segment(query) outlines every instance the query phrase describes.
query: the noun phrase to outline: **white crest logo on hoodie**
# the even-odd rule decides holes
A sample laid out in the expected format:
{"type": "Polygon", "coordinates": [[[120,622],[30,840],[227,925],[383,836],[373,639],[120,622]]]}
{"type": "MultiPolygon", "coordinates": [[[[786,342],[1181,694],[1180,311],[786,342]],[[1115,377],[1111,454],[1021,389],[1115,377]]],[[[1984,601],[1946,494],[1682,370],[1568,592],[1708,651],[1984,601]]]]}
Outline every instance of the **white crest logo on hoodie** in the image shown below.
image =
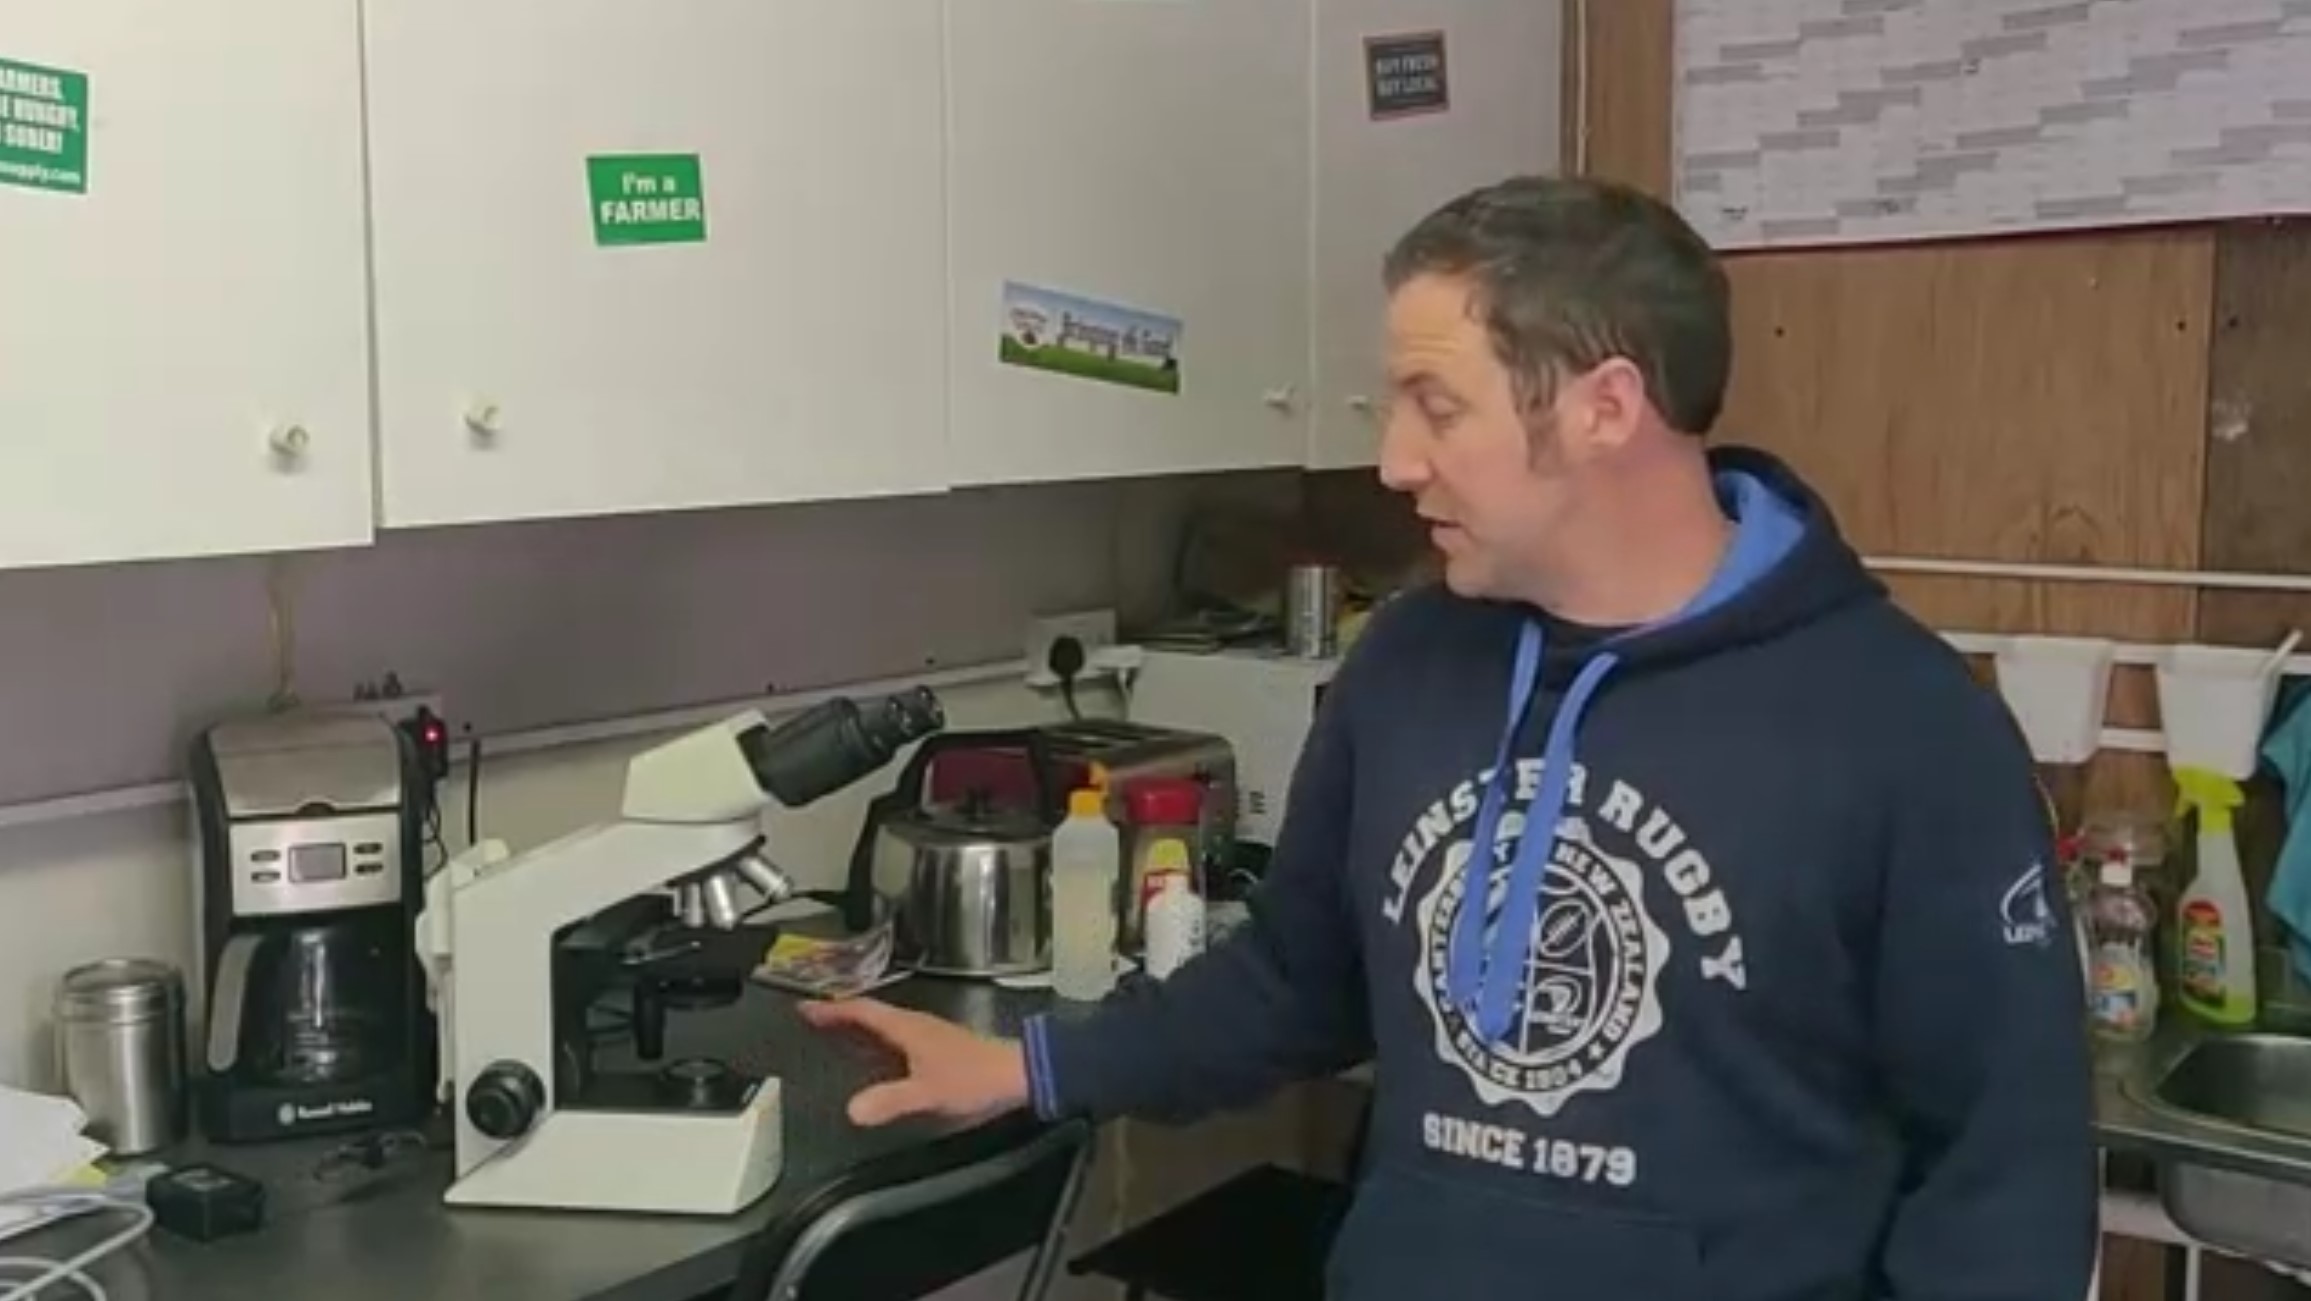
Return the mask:
{"type": "MultiPolygon", "coordinates": [[[[1527,944],[1519,1011],[1504,1039],[1489,1043],[1444,993],[1454,924],[1475,874],[1467,870],[1473,847],[1465,837],[1449,844],[1438,876],[1416,909],[1421,955],[1415,973],[1416,990],[1432,1016],[1437,1054],[1465,1072],[1479,1098],[1489,1104],[1521,1103],[1546,1119],[1583,1091],[1610,1091],[1619,1084],[1629,1052],[1658,1031],[1663,1020],[1656,984],[1670,957],[1670,941],[1642,905],[1642,870],[1633,862],[1600,851],[1585,820],[1574,816],[1562,822],[1543,877],[1540,906],[1527,944]]],[[[1524,829],[1521,813],[1505,813],[1492,871],[1484,875],[1487,943],[1497,928],[1510,873],[1509,854],[1524,829]]]]}
{"type": "Polygon", "coordinates": [[[2045,892],[2045,872],[2043,863],[2033,862],[2002,896],[2000,906],[2003,938],[2011,946],[2043,947],[2052,940],[2054,929],[2054,914],[2045,892]]]}

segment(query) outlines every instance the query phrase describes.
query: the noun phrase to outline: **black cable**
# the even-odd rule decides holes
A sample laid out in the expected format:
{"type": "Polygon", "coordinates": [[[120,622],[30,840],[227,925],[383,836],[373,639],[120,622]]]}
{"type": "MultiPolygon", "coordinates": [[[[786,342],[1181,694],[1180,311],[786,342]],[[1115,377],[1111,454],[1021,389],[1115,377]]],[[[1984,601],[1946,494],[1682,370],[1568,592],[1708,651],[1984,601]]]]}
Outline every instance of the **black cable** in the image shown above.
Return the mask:
{"type": "Polygon", "coordinates": [[[1081,641],[1072,636],[1060,636],[1052,642],[1047,652],[1047,665],[1058,677],[1064,702],[1071,719],[1077,721],[1082,719],[1075,692],[1075,681],[1085,666],[1087,656],[1081,641]]]}
{"type": "Polygon", "coordinates": [[[478,844],[478,806],[482,750],[480,738],[476,736],[469,739],[467,818],[467,843],[469,849],[478,844]]]}

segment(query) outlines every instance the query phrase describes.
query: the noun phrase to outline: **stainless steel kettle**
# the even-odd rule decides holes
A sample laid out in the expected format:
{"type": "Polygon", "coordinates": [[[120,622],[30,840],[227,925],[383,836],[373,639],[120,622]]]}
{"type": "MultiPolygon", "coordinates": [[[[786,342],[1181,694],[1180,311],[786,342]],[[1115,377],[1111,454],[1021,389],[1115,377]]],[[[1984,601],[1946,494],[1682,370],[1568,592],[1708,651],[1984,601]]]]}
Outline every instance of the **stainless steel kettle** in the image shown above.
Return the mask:
{"type": "Polygon", "coordinates": [[[887,911],[894,922],[894,960],[928,974],[983,978],[1039,970],[1049,965],[1051,837],[1057,823],[1057,796],[1046,740],[1039,731],[948,733],[928,738],[907,763],[892,791],[872,803],[852,858],[847,912],[854,930],[887,911]],[[927,773],[940,756],[960,750],[1023,750],[1034,779],[1034,795],[1025,807],[1000,804],[984,791],[968,791],[959,799],[937,804],[924,798],[927,773]]]}

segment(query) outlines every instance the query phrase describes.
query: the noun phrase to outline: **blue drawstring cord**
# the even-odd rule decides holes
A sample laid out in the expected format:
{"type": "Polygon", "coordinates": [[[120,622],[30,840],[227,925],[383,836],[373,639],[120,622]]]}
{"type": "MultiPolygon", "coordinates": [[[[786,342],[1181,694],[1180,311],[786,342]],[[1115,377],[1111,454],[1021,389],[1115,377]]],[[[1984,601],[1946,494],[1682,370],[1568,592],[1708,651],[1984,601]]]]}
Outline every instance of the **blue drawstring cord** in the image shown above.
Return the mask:
{"type": "Polygon", "coordinates": [[[1512,1027],[1543,896],[1542,883],[1570,786],[1573,744],[1581,719],[1600,684],[1620,662],[1616,655],[1601,652],[1582,666],[1552,721],[1543,751],[1541,786],[1527,812],[1516,844],[1504,899],[1488,945],[1485,931],[1495,865],[1500,861],[1499,822],[1513,776],[1513,747],[1537,688],[1544,640],[1538,623],[1528,622],[1520,632],[1507,716],[1476,824],[1448,958],[1447,993],[1453,1004],[1487,1042],[1499,1042],[1512,1027]]]}

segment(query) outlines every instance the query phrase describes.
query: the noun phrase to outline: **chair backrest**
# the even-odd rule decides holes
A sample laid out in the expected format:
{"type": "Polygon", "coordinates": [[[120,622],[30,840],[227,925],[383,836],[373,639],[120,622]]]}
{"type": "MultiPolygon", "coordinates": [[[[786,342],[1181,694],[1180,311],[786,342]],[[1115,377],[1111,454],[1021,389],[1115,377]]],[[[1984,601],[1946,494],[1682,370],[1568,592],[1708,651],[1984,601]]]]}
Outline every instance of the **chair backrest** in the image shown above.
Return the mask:
{"type": "Polygon", "coordinates": [[[729,1301],[889,1301],[924,1296],[1028,1252],[1030,1264],[1019,1294],[1021,1301],[1041,1301],[1054,1275],[1093,1149],[1091,1126],[1079,1120],[1048,1126],[1022,1113],[891,1155],[848,1173],[776,1223],[751,1245],[729,1301]]]}

